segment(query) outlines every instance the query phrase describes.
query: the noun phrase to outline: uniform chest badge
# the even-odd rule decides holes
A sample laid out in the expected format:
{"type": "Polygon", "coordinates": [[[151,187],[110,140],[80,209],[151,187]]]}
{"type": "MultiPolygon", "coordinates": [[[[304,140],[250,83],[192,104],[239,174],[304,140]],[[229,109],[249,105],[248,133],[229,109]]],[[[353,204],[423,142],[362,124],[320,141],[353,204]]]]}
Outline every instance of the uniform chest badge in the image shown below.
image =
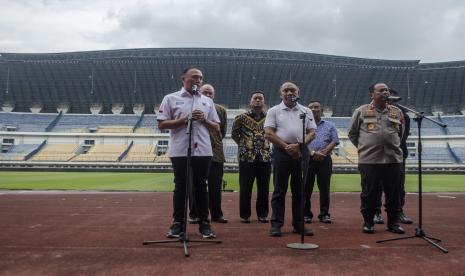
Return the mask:
{"type": "Polygon", "coordinates": [[[373,130],[375,127],[374,123],[368,123],[367,126],[368,131],[369,130],[373,130]]]}

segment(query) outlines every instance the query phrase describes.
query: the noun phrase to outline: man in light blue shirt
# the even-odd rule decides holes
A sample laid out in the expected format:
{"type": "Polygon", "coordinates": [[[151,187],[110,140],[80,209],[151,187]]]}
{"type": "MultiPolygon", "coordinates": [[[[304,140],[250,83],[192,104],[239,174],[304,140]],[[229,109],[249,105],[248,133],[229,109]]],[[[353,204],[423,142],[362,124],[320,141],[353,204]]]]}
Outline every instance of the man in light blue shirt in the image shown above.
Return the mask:
{"type": "Polygon", "coordinates": [[[339,140],[336,128],[332,123],[321,118],[323,110],[319,101],[311,101],[309,107],[313,114],[315,122],[317,126],[316,137],[308,146],[310,157],[305,194],[305,208],[304,219],[306,223],[310,223],[313,216],[311,209],[311,197],[315,181],[316,179],[319,190],[320,202],[320,212],[318,216],[319,220],[324,223],[331,223],[330,212],[329,214],[330,194],[330,181],[332,173],[332,164],[331,153],[335,146],[339,144],[339,140]]]}

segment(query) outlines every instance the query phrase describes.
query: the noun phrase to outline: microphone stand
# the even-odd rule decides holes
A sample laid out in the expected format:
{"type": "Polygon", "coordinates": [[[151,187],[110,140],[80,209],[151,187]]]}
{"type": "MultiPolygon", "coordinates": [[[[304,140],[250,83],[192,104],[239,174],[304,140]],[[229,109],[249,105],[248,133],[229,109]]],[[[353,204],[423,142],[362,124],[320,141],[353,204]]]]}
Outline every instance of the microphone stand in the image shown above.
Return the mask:
{"type": "MultiPolygon", "coordinates": [[[[304,210],[305,196],[304,198],[305,191],[305,187],[307,179],[308,173],[308,164],[309,160],[305,157],[309,154],[305,154],[306,149],[305,142],[306,126],[305,122],[306,117],[309,117],[307,112],[299,106],[298,102],[295,102],[297,107],[301,113],[299,117],[302,121],[302,143],[300,143],[301,159],[301,168],[302,172],[301,173],[302,180],[301,187],[301,194],[300,211],[301,215],[300,220],[300,233],[301,231],[300,243],[290,243],[286,246],[293,249],[308,250],[315,249],[319,247],[317,244],[308,243],[304,243],[304,210]]],[[[311,120],[311,118],[308,119],[311,120]]]]}
{"type": "Polygon", "coordinates": [[[193,121],[192,112],[193,111],[195,95],[192,95],[193,99],[192,100],[191,112],[188,117],[187,122],[187,126],[186,133],[188,136],[188,146],[186,164],[186,182],[184,204],[184,213],[183,228],[183,232],[178,239],[151,241],[144,241],[142,245],[159,244],[180,242],[183,244],[184,252],[185,257],[189,257],[188,246],[188,242],[197,243],[214,243],[218,244],[223,242],[220,240],[193,240],[189,239],[187,232],[187,219],[189,202],[189,195],[192,190],[193,182],[191,162],[192,156],[192,125],[193,121]]]}
{"type": "Polygon", "coordinates": [[[432,119],[425,116],[423,112],[419,112],[399,104],[396,105],[400,108],[412,112],[416,116],[413,120],[417,122],[418,136],[417,146],[418,152],[418,178],[419,210],[419,225],[415,230],[415,234],[412,236],[404,237],[382,240],[377,241],[377,243],[400,240],[415,238],[420,238],[424,240],[433,246],[439,249],[444,253],[448,253],[448,250],[434,242],[441,242],[441,239],[434,238],[427,236],[425,232],[422,227],[422,153],[421,132],[421,128],[422,120],[426,119],[444,128],[448,126],[447,125],[432,119]]]}

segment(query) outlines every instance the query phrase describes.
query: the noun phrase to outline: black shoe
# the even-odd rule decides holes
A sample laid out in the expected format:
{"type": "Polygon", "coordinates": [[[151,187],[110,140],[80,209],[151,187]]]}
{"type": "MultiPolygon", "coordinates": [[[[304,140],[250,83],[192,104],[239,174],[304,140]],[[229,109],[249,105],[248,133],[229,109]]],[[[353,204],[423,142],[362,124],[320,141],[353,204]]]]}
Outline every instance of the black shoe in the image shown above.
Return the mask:
{"type": "Polygon", "coordinates": [[[240,218],[240,222],[243,223],[251,223],[251,221],[249,217],[247,218],[240,218]]]}
{"type": "Polygon", "coordinates": [[[332,223],[331,219],[329,215],[323,215],[319,217],[320,222],[330,224],[332,223]]]}
{"type": "Polygon", "coordinates": [[[406,215],[402,212],[403,213],[400,213],[399,217],[399,221],[403,224],[412,224],[413,222],[413,220],[405,216],[406,215]]]}
{"type": "Polygon", "coordinates": [[[194,217],[190,217],[188,220],[189,224],[199,224],[200,220],[200,218],[194,217]]]}
{"type": "Polygon", "coordinates": [[[387,231],[397,234],[404,234],[405,232],[405,231],[402,227],[397,224],[393,224],[393,225],[388,226],[387,231]]]}
{"type": "Polygon", "coordinates": [[[218,218],[212,218],[213,223],[214,222],[221,223],[228,223],[228,220],[222,216],[218,218]]]}
{"type": "Polygon", "coordinates": [[[281,237],[282,235],[281,228],[279,227],[271,227],[270,232],[270,236],[275,237],[281,237]]]}
{"type": "Polygon", "coordinates": [[[304,216],[304,223],[307,223],[308,224],[312,222],[312,218],[309,216],[304,216]]]}
{"type": "Polygon", "coordinates": [[[183,231],[183,227],[182,223],[178,222],[174,222],[170,228],[169,232],[167,234],[167,238],[178,238],[185,233],[183,231]]]}
{"type": "MultiPolygon", "coordinates": [[[[305,235],[303,236],[314,236],[314,234],[312,230],[307,228],[304,228],[303,234],[305,235]]],[[[299,229],[295,228],[293,229],[293,233],[300,234],[301,234],[301,231],[299,229]]]]}
{"type": "Polygon", "coordinates": [[[270,221],[266,218],[268,217],[258,217],[258,221],[261,223],[267,223],[270,221]]]}
{"type": "Polygon", "coordinates": [[[384,224],[384,221],[380,213],[376,213],[374,216],[373,220],[375,224],[384,224]]]}
{"type": "Polygon", "coordinates": [[[216,236],[214,232],[213,232],[209,223],[207,222],[203,222],[199,223],[199,234],[204,238],[216,238],[216,236]]]}
{"type": "Polygon", "coordinates": [[[363,233],[367,233],[370,234],[374,233],[374,224],[365,222],[363,226],[363,230],[362,228],[363,233]]]}

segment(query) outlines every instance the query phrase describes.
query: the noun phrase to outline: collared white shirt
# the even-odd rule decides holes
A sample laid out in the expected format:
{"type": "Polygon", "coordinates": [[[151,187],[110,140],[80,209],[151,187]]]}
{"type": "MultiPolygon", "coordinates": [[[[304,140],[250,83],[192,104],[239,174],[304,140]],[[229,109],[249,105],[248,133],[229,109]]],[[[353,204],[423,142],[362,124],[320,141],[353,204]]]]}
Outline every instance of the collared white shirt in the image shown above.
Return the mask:
{"type": "Polygon", "coordinates": [[[306,107],[297,103],[297,105],[292,108],[287,107],[282,101],[280,104],[275,106],[268,110],[264,125],[264,128],[268,127],[272,127],[276,130],[275,134],[286,143],[298,143],[302,142],[302,122],[300,118],[301,110],[305,111],[307,114],[305,122],[306,129],[308,130],[317,128],[314,120],[312,112],[306,107]]]}
{"type": "MultiPolygon", "coordinates": [[[[167,95],[163,99],[158,112],[157,120],[161,121],[177,119],[188,116],[193,110],[198,109],[204,113],[206,119],[214,122],[219,123],[220,121],[215,109],[213,101],[209,98],[199,93],[193,96],[183,88],[181,90],[167,95]]],[[[192,126],[192,156],[212,156],[212,148],[210,140],[210,135],[208,129],[201,123],[197,121],[193,121],[192,126]]],[[[169,151],[169,157],[183,157],[187,156],[189,134],[186,135],[187,125],[183,125],[183,126],[170,130],[169,151]]]]}

